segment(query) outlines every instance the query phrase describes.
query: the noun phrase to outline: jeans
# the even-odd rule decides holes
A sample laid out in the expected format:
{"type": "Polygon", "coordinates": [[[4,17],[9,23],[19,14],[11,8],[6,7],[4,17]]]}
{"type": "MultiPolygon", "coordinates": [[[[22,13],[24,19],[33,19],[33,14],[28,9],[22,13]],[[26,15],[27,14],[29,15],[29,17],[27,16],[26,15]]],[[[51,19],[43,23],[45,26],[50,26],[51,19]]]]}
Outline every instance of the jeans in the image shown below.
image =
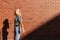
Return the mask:
{"type": "Polygon", "coordinates": [[[19,40],[20,38],[20,32],[18,32],[22,30],[21,29],[18,25],[16,28],[15,26],[15,32],[16,32],[15,36],[15,40],[19,40]]]}

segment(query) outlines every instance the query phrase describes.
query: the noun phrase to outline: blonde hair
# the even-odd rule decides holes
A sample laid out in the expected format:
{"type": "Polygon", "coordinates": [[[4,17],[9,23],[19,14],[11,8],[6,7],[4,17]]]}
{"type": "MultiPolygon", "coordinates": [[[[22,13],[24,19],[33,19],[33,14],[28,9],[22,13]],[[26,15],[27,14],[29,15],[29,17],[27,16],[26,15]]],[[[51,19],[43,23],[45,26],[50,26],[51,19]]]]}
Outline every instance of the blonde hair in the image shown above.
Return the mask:
{"type": "Polygon", "coordinates": [[[21,16],[21,9],[16,9],[16,14],[21,16]]]}

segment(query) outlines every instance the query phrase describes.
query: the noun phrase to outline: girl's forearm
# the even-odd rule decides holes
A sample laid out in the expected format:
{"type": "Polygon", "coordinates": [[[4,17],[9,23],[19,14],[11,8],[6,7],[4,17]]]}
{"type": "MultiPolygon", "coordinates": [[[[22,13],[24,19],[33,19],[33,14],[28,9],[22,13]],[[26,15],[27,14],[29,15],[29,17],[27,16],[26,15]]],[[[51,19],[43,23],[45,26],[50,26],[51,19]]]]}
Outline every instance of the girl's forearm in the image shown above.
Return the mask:
{"type": "Polygon", "coordinates": [[[22,32],[25,32],[25,30],[22,22],[21,26],[22,24],[21,28],[22,26],[22,32]]]}

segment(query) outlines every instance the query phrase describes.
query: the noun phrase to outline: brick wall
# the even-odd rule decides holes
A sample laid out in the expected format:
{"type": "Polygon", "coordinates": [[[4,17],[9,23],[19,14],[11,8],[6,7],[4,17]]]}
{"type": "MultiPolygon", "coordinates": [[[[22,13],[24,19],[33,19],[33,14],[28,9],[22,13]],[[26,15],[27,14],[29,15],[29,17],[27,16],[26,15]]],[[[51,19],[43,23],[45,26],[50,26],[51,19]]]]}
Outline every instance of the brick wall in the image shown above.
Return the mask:
{"type": "MultiPolygon", "coordinates": [[[[24,25],[25,31],[24,35],[28,34],[29,33],[33,31],[31,30],[36,30],[34,29],[39,28],[37,26],[41,25],[55,17],[55,16],[60,15],[59,11],[60,13],[60,5],[59,7],[60,3],[60,0],[52,0],[54,1],[50,0],[0,0],[0,33],[2,34],[3,21],[7,18],[9,21],[9,26],[10,28],[8,30],[9,35],[8,33],[8,40],[10,37],[10,39],[13,38],[13,34],[14,30],[13,31],[14,27],[14,10],[18,8],[21,8],[22,12],[23,23],[24,25]],[[11,29],[12,29],[12,30],[11,31],[11,29]],[[12,36],[11,37],[11,35],[12,35],[12,36]]],[[[14,39],[12,39],[12,40],[13,40],[14,39]]]]}

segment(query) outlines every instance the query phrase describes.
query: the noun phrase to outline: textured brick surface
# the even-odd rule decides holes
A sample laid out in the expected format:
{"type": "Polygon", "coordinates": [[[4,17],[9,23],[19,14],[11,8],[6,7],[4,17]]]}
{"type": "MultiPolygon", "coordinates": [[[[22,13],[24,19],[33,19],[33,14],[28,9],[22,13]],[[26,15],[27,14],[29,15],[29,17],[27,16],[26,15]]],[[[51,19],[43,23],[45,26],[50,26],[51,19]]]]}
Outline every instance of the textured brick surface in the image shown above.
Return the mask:
{"type": "Polygon", "coordinates": [[[2,35],[2,30],[4,18],[5,20],[7,18],[9,21],[9,26],[10,28],[8,30],[9,35],[8,33],[8,40],[9,38],[13,40],[12,37],[13,39],[13,33],[14,29],[13,31],[14,27],[14,20],[13,22],[14,18],[14,13],[15,9],[20,8],[21,8],[22,12],[22,15],[24,27],[26,32],[23,34],[25,35],[35,29],[38,28],[37,26],[41,25],[47,21],[52,19],[53,18],[58,15],[60,15],[59,11],[60,13],[60,5],[59,7],[60,3],[60,0],[52,0],[54,1],[50,0],[0,0],[0,32],[2,35]]]}
{"type": "Polygon", "coordinates": [[[60,12],[59,14],[60,10],[60,6],[58,5],[60,5],[60,1],[58,0],[59,1],[55,0],[51,1],[53,0],[28,0],[30,1],[26,0],[21,0],[22,14],[23,12],[22,16],[23,14],[23,20],[26,31],[26,33],[28,33],[37,28],[39,28],[37,26],[41,25],[55,17],[55,16],[60,15],[60,12]]]}
{"type": "Polygon", "coordinates": [[[22,39],[25,40],[60,40],[60,15],[57,16],[53,19],[47,22],[47,23],[43,25],[39,28],[35,30],[31,33],[22,39]]]}

